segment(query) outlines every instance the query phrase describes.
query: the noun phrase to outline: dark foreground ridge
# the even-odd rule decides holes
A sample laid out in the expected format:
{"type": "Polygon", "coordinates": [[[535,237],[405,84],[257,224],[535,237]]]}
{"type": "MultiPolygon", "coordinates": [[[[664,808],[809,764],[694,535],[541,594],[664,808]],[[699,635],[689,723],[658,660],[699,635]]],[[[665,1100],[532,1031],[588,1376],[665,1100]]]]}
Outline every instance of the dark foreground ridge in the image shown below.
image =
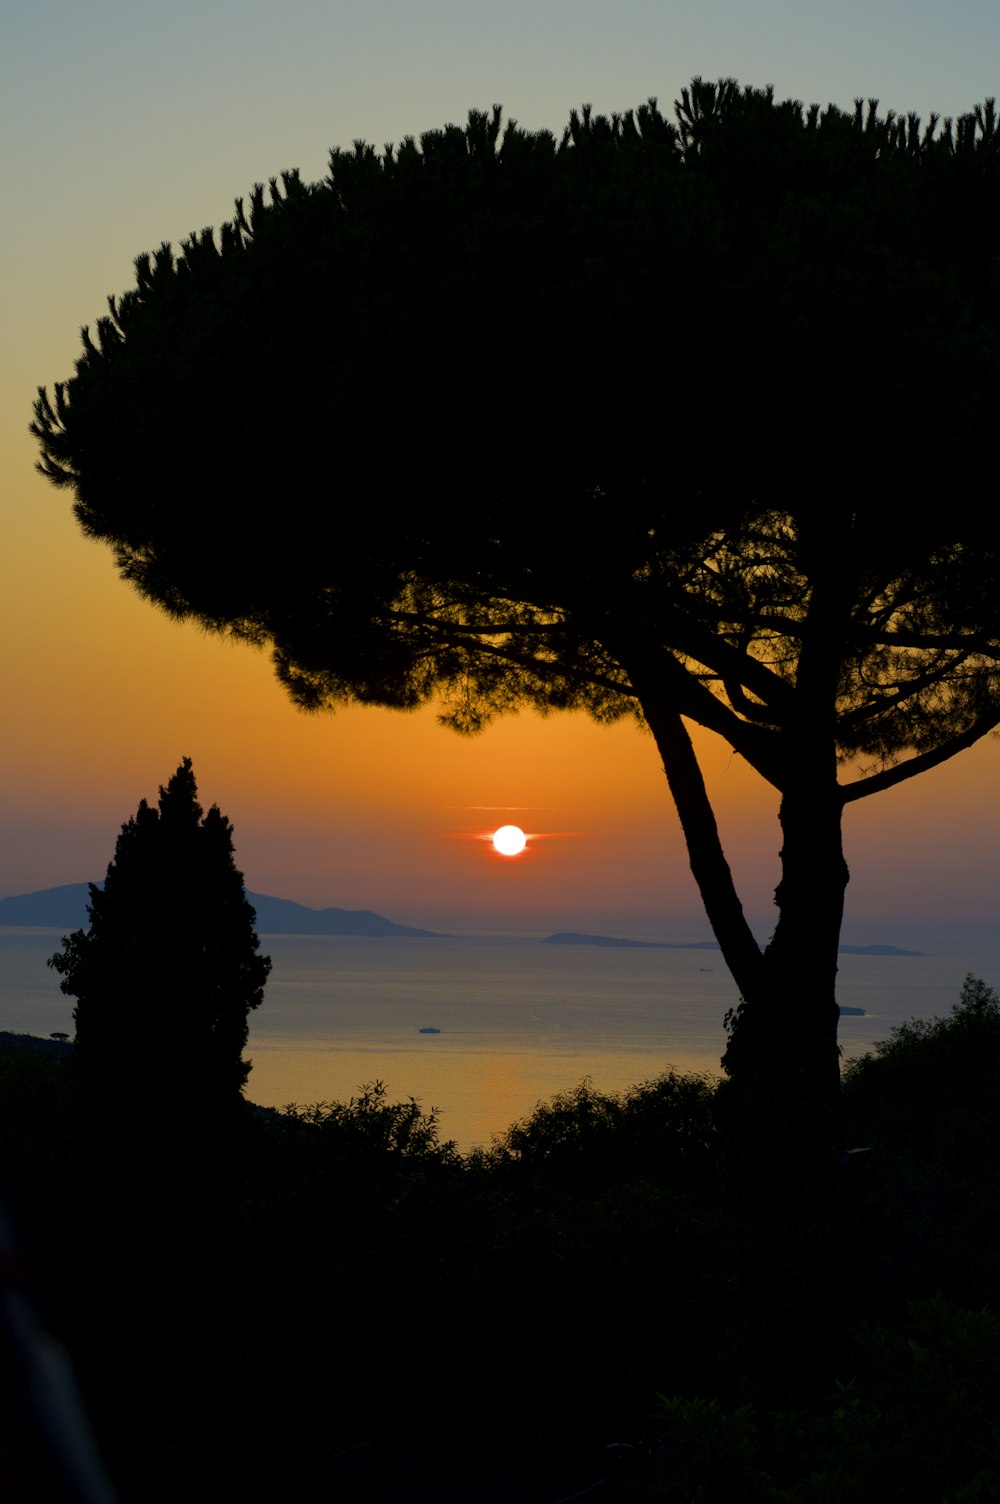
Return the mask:
{"type": "MultiPolygon", "coordinates": [[[[613,948],[657,948],[718,951],[719,947],[716,941],[684,942],[656,942],[575,932],[561,932],[545,937],[542,943],[580,946],[585,945],[613,948]]],[[[839,953],[872,956],[922,956],[924,952],[899,948],[888,944],[875,944],[864,946],[840,944],[839,953]]]]}
{"type": "MultiPolygon", "coordinates": [[[[315,910],[288,900],[248,891],[246,896],[256,912],[256,925],[258,933],[395,937],[448,938],[427,930],[396,923],[372,911],[364,910],[353,911],[334,907],[315,910]]],[[[0,925],[74,929],[87,927],[88,883],[75,883],[0,899],[0,925]]]]}
{"type": "Polygon", "coordinates": [[[73,1046],[68,1037],[64,1035],[58,1038],[51,1036],[47,1038],[30,1034],[8,1031],[0,1031],[0,1055],[31,1054],[62,1060],[69,1059],[72,1054],[73,1046]]]}

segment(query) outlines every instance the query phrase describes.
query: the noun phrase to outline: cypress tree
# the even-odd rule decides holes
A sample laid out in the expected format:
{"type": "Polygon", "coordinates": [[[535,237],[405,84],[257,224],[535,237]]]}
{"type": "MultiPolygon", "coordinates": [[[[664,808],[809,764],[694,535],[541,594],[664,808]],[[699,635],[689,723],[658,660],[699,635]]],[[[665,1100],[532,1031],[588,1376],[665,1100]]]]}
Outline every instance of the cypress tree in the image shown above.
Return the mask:
{"type": "Polygon", "coordinates": [[[138,1095],[149,1101],[160,1091],[176,1099],[186,1112],[222,1110],[238,1101],[252,1067],[242,1054],[248,1038],[248,1012],[260,1005],[271,962],[259,953],[254,910],[245,897],[243,875],[235,865],[231,824],[215,805],[203,815],[190,758],[184,759],[152,808],[145,799],[121,829],[103,887],[90,885],[89,928],[69,935],[48,963],[62,975],[61,991],[75,997],[76,1048],[83,1088],[91,1100],[119,1104],[138,1095]]]}

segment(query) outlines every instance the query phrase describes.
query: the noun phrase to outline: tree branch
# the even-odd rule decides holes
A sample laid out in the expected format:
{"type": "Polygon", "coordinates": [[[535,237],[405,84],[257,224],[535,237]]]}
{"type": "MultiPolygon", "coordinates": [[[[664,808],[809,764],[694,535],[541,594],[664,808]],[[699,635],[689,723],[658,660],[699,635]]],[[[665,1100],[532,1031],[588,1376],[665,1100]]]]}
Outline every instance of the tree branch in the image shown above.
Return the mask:
{"type": "Polygon", "coordinates": [[[1000,709],[995,709],[978,718],[968,729],[936,747],[872,775],[841,786],[843,803],[846,804],[895,786],[949,760],[959,752],[968,748],[1000,724],[1000,709]]]}
{"type": "Polygon", "coordinates": [[[838,720],[838,731],[843,733],[880,716],[911,699],[925,689],[941,682],[947,677],[948,682],[971,654],[962,653],[943,671],[939,659],[932,667],[908,680],[882,680],[877,683],[868,681],[873,696],[863,704],[844,713],[838,720]]]}
{"type": "Polygon", "coordinates": [[[746,920],[720,840],[717,824],[691,740],[680,714],[658,692],[651,695],[640,692],[640,703],[658,748],[683,831],[692,873],[723,956],[743,997],[753,997],[761,985],[762,953],[746,920]]]}

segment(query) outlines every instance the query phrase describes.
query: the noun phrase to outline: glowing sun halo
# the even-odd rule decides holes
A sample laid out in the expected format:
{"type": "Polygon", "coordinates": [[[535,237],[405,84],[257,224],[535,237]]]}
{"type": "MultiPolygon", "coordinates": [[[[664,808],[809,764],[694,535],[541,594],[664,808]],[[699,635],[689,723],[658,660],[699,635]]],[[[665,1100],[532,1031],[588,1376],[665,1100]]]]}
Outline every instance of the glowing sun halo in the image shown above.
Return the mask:
{"type": "Polygon", "coordinates": [[[505,825],[495,832],[492,839],[495,850],[505,856],[514,856],[519,854],[524,850],[527,839],[524,832],[517,825],[505,825]]]}

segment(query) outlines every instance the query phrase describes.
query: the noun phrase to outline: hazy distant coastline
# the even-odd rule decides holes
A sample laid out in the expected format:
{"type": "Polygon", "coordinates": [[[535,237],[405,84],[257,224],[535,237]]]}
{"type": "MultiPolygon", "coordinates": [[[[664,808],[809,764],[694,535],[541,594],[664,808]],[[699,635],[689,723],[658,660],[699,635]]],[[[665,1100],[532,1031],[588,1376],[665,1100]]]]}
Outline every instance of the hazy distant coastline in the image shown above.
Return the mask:
{"type": "MultiPolygon", "coordinates": [[[[372,938],[452,938],[449,934],[401,924],[369,910],[351,910],[335,907],[316,910],[296,902],[247,890],[247,898],[255,909],[258,932],[264,935],[314,936],[348,936],[372,938]]],[[[63,885],[0,899],[0,927],[55,928],[69,931],[87,927],[88,882],[63,885]]],[[[583,932],[563,931],[544,936],[541,944],[572,946],[595,946],[604,948],[689,950],[719,952],[716,940],[668,941],[642,940],[583,932]]],[[[926,953],[889,944],[839,945],[840,953],[863,956],[920,957],[926,953]]]]}
{"type": "MultiPolygon", "coordinates": [[[[620,948],[706,950],[719,951],[718,942],[709,940],[686,942],[647,941],[575,932],[560,932],[545,937],[543,943],[566,945],[587,945],[611,948],[620,948]]],[[[923,956],[923,951],[904,949],[888,944],[873,944],[862,946],[842,944],[838,947],[841,953],[870,956],[923,956]]]]}
{"type": "MultiPolygon", "coordinates": [[[[397,923],[369,910],[349,910],[333,907],[315,910],[289,900],[248,891],[246,896],[255,909],[257,928],[261,934],[359,936],[366,937],[449,938],[436,932],[397,923]]],[[[48,927],[72,930],[87,927],[88,883],[75,883],[0,899],[0,926],[48,927]]]]}

